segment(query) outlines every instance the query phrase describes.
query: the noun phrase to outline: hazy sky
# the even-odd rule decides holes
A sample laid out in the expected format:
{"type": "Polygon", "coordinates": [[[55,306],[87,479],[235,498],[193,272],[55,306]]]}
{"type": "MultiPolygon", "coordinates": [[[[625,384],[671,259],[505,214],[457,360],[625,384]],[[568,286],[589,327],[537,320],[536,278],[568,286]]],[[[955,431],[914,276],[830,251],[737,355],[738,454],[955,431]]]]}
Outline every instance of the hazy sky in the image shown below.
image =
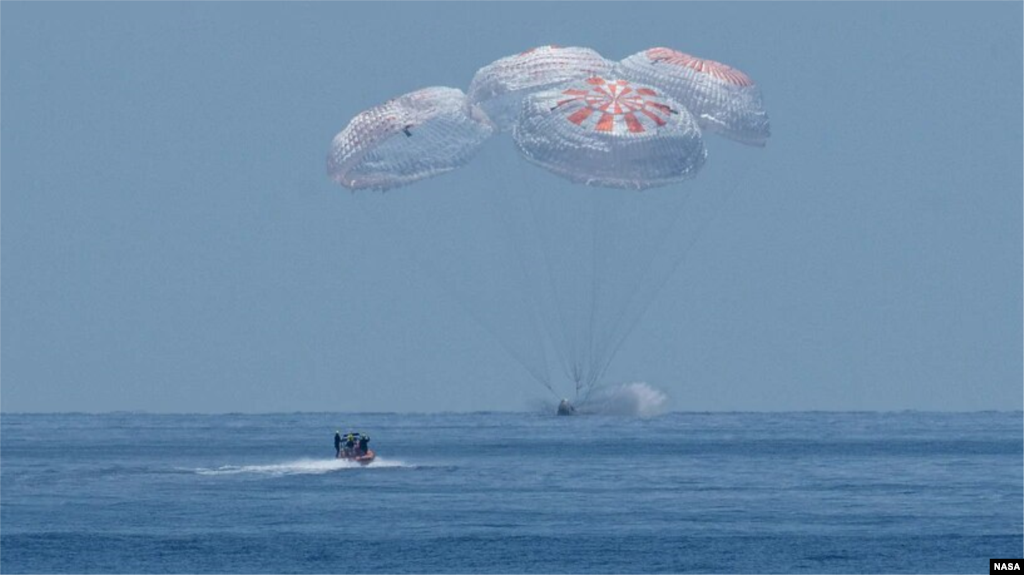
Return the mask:
{"type": "MultiPolygon", "coordinates": [[[[772,121],[772,140],[754,153],[722,139],[707,142],[717,169],[743,168],[742,186],[709,225],[614,359],[606,382],[645,381],[668,392],[676,410],[1021,409],[1022,392],[1022,3],[1010,3],[560,4],[2,3],[2,407],[3,411],[368,411],[519,410],[548,395],[422,267],[405,265],[416,239],[386,228],[325,176],[324,160],[331,137],[361,110],[407,91],[436,84],[465,88],[476,70],[494,59],[542,44],[591,46],[613,60],[659,44],[736,65],[759,81],[772,121]]],[[[515,150],[497,139],[478,164],[431,181],[461,191],[486,186],[515,150]]],[[[499,255],[452,280],[470,282],[509,271],[509,258],[499,255]]],[[[480,204],[467,203],[453,218],[476,223],[481,238],[498,233],[480,204]]],[[[522,327],[522,316],[497,304],[497,322],[522,327]]]]}

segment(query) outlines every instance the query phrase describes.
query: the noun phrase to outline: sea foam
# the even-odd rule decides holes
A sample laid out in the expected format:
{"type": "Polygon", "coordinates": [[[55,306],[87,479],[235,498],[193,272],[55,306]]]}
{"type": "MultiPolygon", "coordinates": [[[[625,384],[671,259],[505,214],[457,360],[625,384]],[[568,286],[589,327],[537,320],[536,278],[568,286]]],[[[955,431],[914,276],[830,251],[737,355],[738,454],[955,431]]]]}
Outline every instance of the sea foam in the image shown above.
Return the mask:
{"type": "Polygon", "coordinates": [[[666,412],[668,407],[669,399],[666,393],[644,382],[634,382],[616,385],[606,386],[595,389],[589,398],[576,408],[583,413],[640,417],[644,418],[657,416],[666,412]]]}

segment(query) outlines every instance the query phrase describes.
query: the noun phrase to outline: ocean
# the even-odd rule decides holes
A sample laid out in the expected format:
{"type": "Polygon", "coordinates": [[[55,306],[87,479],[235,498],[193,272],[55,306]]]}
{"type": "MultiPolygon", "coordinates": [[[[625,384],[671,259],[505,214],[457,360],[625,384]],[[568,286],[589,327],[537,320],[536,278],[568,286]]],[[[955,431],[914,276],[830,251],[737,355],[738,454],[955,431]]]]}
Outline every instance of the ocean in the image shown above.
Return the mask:
{"type": "Polygon", "coordinates": [[[0,418],[0,569],[5,573],[212,573],[520,573],[985,573],[989,559],[1024,556],[1024,415],[1020,412],[940,413],[921,412],[673,413],[647,419],[609,416],[556,417],[546,413],[399,414],[294,413],[290,414],[163,415],[139,413],[81,414],[3,414],[0,418]],[[332,459],[334,430],[367,432],[379,458],[368,468],[332,459]]]}

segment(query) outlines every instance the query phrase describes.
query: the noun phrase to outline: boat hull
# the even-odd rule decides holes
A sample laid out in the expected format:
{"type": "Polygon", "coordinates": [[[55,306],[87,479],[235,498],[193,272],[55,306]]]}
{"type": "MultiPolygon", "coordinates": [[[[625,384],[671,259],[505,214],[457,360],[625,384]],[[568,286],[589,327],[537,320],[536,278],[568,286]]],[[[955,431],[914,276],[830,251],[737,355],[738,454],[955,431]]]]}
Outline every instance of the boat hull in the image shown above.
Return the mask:
{"type": "Polygon", "coordinates": [[[358,456],[348,457],[340,457],[340,458],[348,461],[352,461],[358,463],[362,465],[367,465],[373,462],[376,456],[373,450],[369,450],[366,454],[358,456]]]}

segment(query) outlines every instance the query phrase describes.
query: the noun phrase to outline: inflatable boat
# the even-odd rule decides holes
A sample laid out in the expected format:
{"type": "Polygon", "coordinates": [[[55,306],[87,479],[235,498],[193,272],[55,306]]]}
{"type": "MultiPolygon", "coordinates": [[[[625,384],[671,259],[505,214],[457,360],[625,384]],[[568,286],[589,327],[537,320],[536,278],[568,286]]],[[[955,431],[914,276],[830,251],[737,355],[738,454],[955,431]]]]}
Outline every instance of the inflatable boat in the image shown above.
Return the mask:
{"type": "Polygon", "coordinates": [[[372,449],[361,455],[346,456],[342,456],[338,458],[343,459],[350,461],[356,462],[362,465],[367,465],[374,461],[375,457],[375,453],[372,449]]]}

